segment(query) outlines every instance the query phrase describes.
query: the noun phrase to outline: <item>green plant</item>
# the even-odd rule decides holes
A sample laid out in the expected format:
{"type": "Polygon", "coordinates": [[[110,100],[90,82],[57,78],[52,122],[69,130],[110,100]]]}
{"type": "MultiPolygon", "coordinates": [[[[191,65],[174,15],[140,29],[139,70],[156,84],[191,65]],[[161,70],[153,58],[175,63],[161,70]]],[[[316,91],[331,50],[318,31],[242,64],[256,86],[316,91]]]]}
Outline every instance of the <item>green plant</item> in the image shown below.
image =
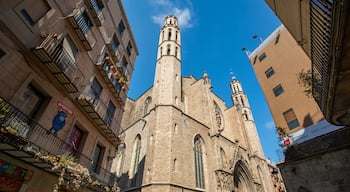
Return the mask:
{"type": "Polygon", "coordinates": [[[286,135],[287,137],[287,133],[285,129],[281,127],[276,127],[276,130],[278,134],[280,139],[283,139],[286,135]]]}
{"type": "Polygon", "coordinates": [[[0,122],[4,119],[5,119],[6,116],[9,112],[9,110],[6,106],[6,105],[5,101],[1,98],[0,99],[0,122]]]}
{"type": "Polygon", "coordinates": [[[68,154],[64,154],[60,156],[50,155],[45,155],[39,152],[35,156],[35,157],[53,165],[52,170],[61,170],[60,174],[58,178],[58,182],[54,185],[53,192],[57,192],[63,188],[70,189],[76,191],[85,185],[99,186],[103,188],[106,192],[116,191],[115,187],[111,189],[107,186],[103,187],[98,181],[92,179],[89,172],[87,168],[77,163],[74,157],[68,154]],[[64,179],[65,175],[69,175],[69,181],[64,179]]]}
{"type": "Polygon", "coordinates": [[[304,87],[304,92],[306,96],[311,97],[312,95],[312,86],[313,82],[312,71],[310,69],[305,71],[303,68],[300,73],[299,71],[298,75],[297,73],[298,84],[304,87]]]}

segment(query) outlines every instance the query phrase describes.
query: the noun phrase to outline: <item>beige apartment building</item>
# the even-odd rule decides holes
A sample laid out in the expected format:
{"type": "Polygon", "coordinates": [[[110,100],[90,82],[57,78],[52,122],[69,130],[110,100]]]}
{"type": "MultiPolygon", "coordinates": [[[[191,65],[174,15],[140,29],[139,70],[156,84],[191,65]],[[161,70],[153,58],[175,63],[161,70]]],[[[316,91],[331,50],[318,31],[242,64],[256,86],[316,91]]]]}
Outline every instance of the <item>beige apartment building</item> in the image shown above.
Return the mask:
{"type": "Polygon", "coordinates": [[[233,106],[227,107],[224,101],[211,91],[212,86],[208,74],[204,73],[202,78],[197,79],[193,76],[181,77],[181,33],[176,16],[167,16],[160,31],[154,83],[152,87],[147,90],[136,100],[127,99],[126,103],[125,114],[128,118],[123,118],[122,124],[124,144],[119,146],[117,157],[114,162],[113,167],[120,179],[119,183],[122,191],[185,191],[192,192],[209,191],[232,192],[230,191],[268,192],[275,191],[269,170],[268,161],[265,159],[247,97],[240,82],[235,78],[229,83],[232,93],[233,106]]]}
{"type": "Polygon", "coordinates": [[[299,1],[277,0],[265,0],[268,5],[290,32],[296,41],[309,57],[312,63],[313,81],[313,96],[327,120],[336,125],[350,125],[350,94],[350,77],[349,73],[350,67],[349,51],[350,43],[349,33],[350,27],[350,2],[342,0],[307,0],[299,1]]]}
{"type": "Polygon", "coordinates": [[[66,1],[44,0],[13,0],[11,1],[0,1],[0,121],[1,128],[0,135],[0,178],[5,182],[0,182],[0,191],[52,191],[55,185],[58,191],[69,191],[80,187],[80,191],[105,191],[107,186],[110,189],[116,188],[116,175],[111,169],[112,161],[116,154],[116,149],[121,140],[117,137],[121,130],[120,125],[127,94],[138,50],[122,4],[120,0],[74,0],[66,1]],[[71,183],[61,182],[58,178],[64,168],[66,174],[60,175],[71,183]],[[78,164],[63,160],[68,156],[73,156],[78,164]],[[62,168],[55,169],[56,162],[65,163],[62,168]]]}
{"type": "MultiPolygon", "coordinates": [[[[349,167],[346,162],[349,157],[349,143],[348,139],[350,132],[348,128],[341,126],[335,126],[329,123],[325,120],[314,98],[306,96],[304,92],[305,88],[298,84],[298,73],[311,69],[311,63],[309,58],[285,27],[281,25],[270,35],[252,52],[247,52],[249,58],[265,96],[274,120],[276,127],[282,127],[285,131],[286,136],[281,136],[285,158],[277,165],[280,169],[287,191],[296,192],[304,191],[337,192],[348,191],[350,178],[348,177],[349,167]]],[[[277,132],[282,132],[278,128],[277,132]]]]}
{"type": "Polygon", "coordinates": [[[282,24],[252,52],[248,56],[260,85],[264,94],[276,126],[285,129],[286,134],[290,134],[318,122],[324,118],[318,106],[312,97],[308,97],[304,92],[305,88],[298,84],[298,74],[302,71],[306,72],[306,71],[311,69],[311,65],[310,60],[291,35],[282,24]]]}

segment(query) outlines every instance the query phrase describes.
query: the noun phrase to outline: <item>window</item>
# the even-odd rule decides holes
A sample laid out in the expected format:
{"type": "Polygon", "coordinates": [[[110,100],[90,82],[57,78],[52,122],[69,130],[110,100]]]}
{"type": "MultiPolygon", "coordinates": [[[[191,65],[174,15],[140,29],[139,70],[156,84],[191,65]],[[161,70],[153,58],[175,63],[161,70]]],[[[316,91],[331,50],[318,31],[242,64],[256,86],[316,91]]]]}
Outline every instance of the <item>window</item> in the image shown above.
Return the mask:
{"type": "Polygon", "coordinates": [[[25,9],[22,9],[20,12],[21,14],[24,18],[30,25],[34,25],[34,21],[33,20],[25,9]]]}
{"type": "Polygon", "coordinates": [[[265,74],[267,78],[269,78],[275,73],[273,68],[271,66],[269,69],[265,71],[265,74]]]}
{"type": "Polygon", "coordinates": [[[293,109],[292,108],[288,110],[283,113],[283,115],[285,119],[289,129],[291,130],[299,126],[300,125],[298,120],[295,114],[293,109]]]}
{"type": "Polygon", "coordinates": [[[90,19],[86,11],[85,11],[77,17],[77,22],[80,28],[83,32],[84,34],[88,34],[93,25],[92,21],[90,19]]]}
{"type": "Polygon", "coordinates": [[[167,55],[170,55],[170,45],[168,43],[167,48],[167,55]]]}
{"type": "Polygon", "coordinates": [[[118,80],[114,79],[113,82],[113,84],[118,93],[121,91],[122,87],[122,86],[119,82],[118,80]]]}
{"type": "Polygon", "coordinates": [[[118,26],[118,31],[121,36],[122,36],[125,30],[126,29],[124,24],[122,20],[121,20],[118,26]]]}
{"type": "Polygon", "coordinates": [[[101,11],[104,7],[103,2],[100,0],[90,0],[90,2],[92,6],[96,13],[100,13],[101,11]]]}
{"type": "Polygon", "coordinates": [[[104,120],[106,124],[107,123],[109,125],[111,125],[113,118],[116,108],[114,104],[110,101],[109,102],[105,116],[104,120]]]}
{"type": "Polygon", "coordinates": [[[257,57],[256,55],[254,58],[253,65],[256,63],[257,57]]]}
{"type": "Polygon", "coordinates": [[[47,12],[51,9],[46,0],[25,0],[27,1],[23,1],[17,5],[16,10],[23,19],[29,24],[33,26],[34,25],[43,17],[45,16],[47,12]]]}
{"type": "Polygon", "coordinates": [[[205,188],[204,181],[204,177],[203,160],[202,156],[203,152],[203,143],[200,136],[198,135],[197,135],[194,140],[194,155],[195,167],[196,185],[197,188],[201,188],[203,189],[205,188]]]}
{"type": "Polygon", "coordinates": [[[225,152],[221,147],[220,149],[220,155],[221,165],[223,169],[226,168],[226,163],[227,165],[225,152]]]}
{"type": "Polygon", "coordinates": [[[148,107],[152,100],[152,98],[151,97],[147,97],[147,98],[144,103],[144,114],[145,116],[148,112],[148,107]]]}
{"type": "Polygon", "coordinates": [[[117,173],[116,171],[117,176],[121,176],[122,175],[122,171],[124,163],[125,155],[125,150],[126,148],[125,143],[123,143],[118,145],[117,156],[117,167],[116,169],[117,173]]]}
{"type": "Polygon", "coordinates": [[[129,40],[127,47],[126,46],[126,50],[129,56],[131,55],[132,47],[131,43],[130,42],[129,40]]]}
{"type": "Polygon", "coordinates": [[[66,35],[63,40],[62,43],[62,45],[64,48],[73,59],[75,60],[75,58],[78,52],[78,49],[69,35],[66,35]]]}
{"type": "Polygon", "coordinates": [[[98,144],[97,143],[95,150],[93,154],[92,160],[91,171],[98,174],[100,170],[101,166],[100,166],[102,161],[103,153],[104,150],[103,147],[98,144]]]}
{"type": "Polygon", "coordinates": [[[96,106],[99,100],[99,98],[101,94],[103,89],[99,82],[98,82],[96,78],[94,78],[91,84],[90,95],[91,95],[93,100],[93,104],[96,106]]]}
{"type": "Polygon", "coordinates": [[[0,59],[5,55],[7,54],[0,48],[0,59]]]}
{"type": "Polygon", "coordinates": [[[135,139],[133,155],[133,163],[132,176],[133,176],[131,184],[132,186],[136,186],[137,177],[139,170],[139,162],[141,146],[141,139],[140,135],[137,135],[136,139],[135,139]]]}
{"type": "Polygon", "coordinates": [[[178,57],[178,47],[176,47],[175,50],[175,57],[178,57]]]}
{"type": "Polygon", "coordinates": [[[71,132],[69,137],[68,138],[68,144],[69,144],[66,149],[70,155],[77,155],[76,152],[78,149],[80,145],[83,135],[83,131],[82,131],[76,126],[74,126],[71,132]]]}
{"type": "Polygon", "coordinates": [[[266,57],[266,53],[264,53],[259,56],[259,60],[260,62],[264,60],[267,56],[266,57]]]}
{"type": "Polygon", "coordinates": [[[17,98],[16,103],[16,107],[18,107],[22,112],[31,117],[34,118],[37,113],[42,106],[43,102],[44,104],[45,97],[41,92],[36,89],[33,85],[29,84],[24,90],[21,95],[17,98]]]}
{"type": "Polygon", "coordinates": [[[127,69],[128,63],[125,58],[126,57],[124,57],[121,64],[124,74],[125,73],[127,69]]]}
{"type": "Polygon", "coordinates": [[[168,36],[168,40],[172,39],[171,38],[171,29],[169,29],[168,36]]]}
{"type": "Polygon", "coordinates": [[[276,45],[278,43],[280,38],[280,34],[279,33],[276,37],[275,42],[276,45]]]}
{"type": "Polygon", "coordinates": [[[112,39],[111,40],[111,45],[113,50],[116,51],[117,51],[120,44],[116,36],[114,35],[112,39]]]}
{"type": "Polygon", "coordinates": [[[277,85],[274,89],[273,87],[273,91],[275,96],[276,97],[283,93],[284,91],[283,87],[279,84],[280,85],[277,85]]]}

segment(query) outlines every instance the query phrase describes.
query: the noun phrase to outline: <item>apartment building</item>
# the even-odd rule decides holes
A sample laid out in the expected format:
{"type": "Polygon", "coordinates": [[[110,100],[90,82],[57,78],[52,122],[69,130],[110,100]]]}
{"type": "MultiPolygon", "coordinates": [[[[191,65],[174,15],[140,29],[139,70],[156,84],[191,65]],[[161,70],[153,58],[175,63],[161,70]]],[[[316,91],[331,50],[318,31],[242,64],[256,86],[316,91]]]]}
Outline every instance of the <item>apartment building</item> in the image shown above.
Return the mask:
{"type": "Polygon", "coordinates": [[[15,1],[0,1],[0,64],[1,68],[0,77],[0,123],[1,127],[0,138],[0,175],[5,182],[0,185],[0,191],[50,191],[54,188],[63,191],[69,191],[78,187],[85,191],[96,191],[116,188],[115,182],[116,178],[111,166],[117,147],[120,142],[118,135],[121,131],[120,124],[138,49],[122,4],[120,0],[79,0],[66,1],[44,0],[13,0],[15,1]],[[56,169],[59,162],[66,162],[62,169],[56,169]],[[57,179],[64,177],[72,182],[68,183],[57,179]],[[72,156],[75,160],[73,164],[68,163],[72,156]],[[73,173],[77,173],[80,177],[75,177],[73,173]],[[63,168],[67,174],[62,173],[63,168]]]}

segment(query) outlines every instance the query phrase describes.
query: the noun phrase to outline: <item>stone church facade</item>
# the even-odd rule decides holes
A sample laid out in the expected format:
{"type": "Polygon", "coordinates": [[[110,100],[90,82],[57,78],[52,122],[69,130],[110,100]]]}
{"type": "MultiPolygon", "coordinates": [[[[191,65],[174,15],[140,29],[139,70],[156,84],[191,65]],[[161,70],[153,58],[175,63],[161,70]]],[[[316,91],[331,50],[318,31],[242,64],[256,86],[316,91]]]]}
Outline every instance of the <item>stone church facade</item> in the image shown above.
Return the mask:
{"type": "Polygon", "coordinates": [[[113,163],[112,169],[118,175],[121,191],[205,191],[212,192],[217,191],[224,192],[269,192],[274,191],[266,160],[264,156],[248,100],[239,81],[233,77],[230,83],[232,94],[233,107],[227,107],[223,100],[213,93],[209,77],[205,72],[202,78],[197,79],[192,76],[181,77],[181,35],[177,18],[173,16],[167,16],[164,21],[164,25],[161,29],[160,33],[154,85],[136,100],[127,99],[122,126],[124,130],[121,136],[125,143],[118,146],[118,153],[113,163]]]}

